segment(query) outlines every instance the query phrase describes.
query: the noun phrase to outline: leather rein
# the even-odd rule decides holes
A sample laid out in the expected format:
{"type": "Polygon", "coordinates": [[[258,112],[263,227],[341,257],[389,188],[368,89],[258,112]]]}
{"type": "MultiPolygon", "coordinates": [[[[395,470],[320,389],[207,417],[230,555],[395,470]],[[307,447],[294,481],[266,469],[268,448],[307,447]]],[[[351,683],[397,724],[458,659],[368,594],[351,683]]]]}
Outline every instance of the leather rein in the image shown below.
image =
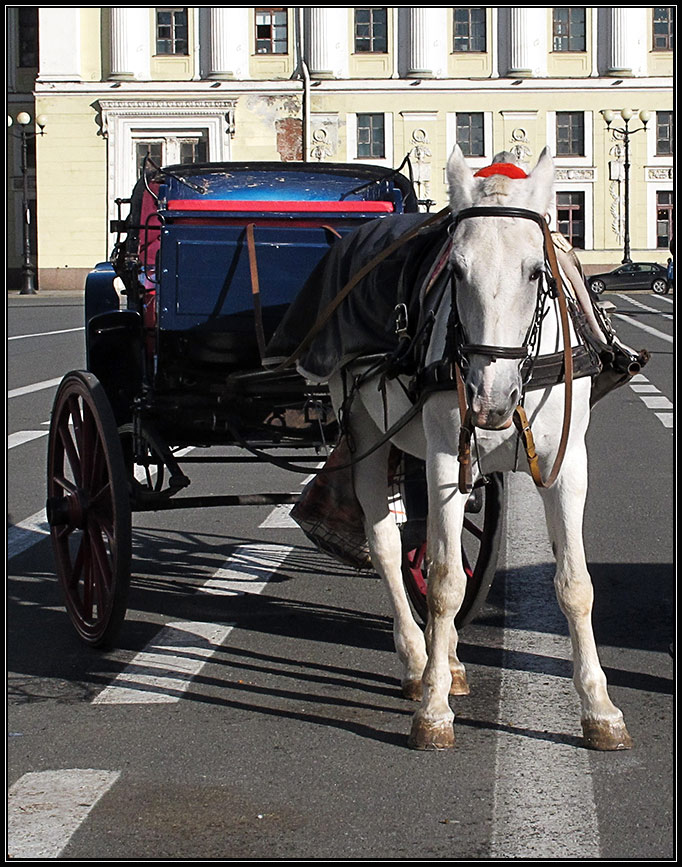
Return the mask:
{"type": "MultiPolygon", "coordinates": [[[[537,487],[548,488],[556,481],[566,452],[570,430],[573,388],[573,357],[566,291],[561,277],[549,227],[546,221],[539,213],[525,209],[499,206],[463,208],[455,217],[451,233],[462,219],[477,217],[508,217],[528,219],[536,223],[543,232],[545,254],[550,273],[547,277],[549,291],[558,302],[563,344],[563,371],[565,387],[563,422],[558,450],[552,467],[546,479],[542,477],[529,420],[521,402],[515,408],[512,418],[525,450],[531,475],[537,487]]],[[[466,361],[467,354],[480,354],[493,358],[507,358],[523,360],[529,357],[528,343],[533,325],[532,323],[523,345],[513,347],[460,343],[457,348],[458,361],[453,360],[454,378],[458,395],[461,423],[458,458],[460,466],[459,477],[459,489],[467,493],[472,490],[471,439],[475,429],[471,411],[467,405],[461,367],[466,361]]],[[[453,298],[453,310],[456,305],[453,298]]]]}

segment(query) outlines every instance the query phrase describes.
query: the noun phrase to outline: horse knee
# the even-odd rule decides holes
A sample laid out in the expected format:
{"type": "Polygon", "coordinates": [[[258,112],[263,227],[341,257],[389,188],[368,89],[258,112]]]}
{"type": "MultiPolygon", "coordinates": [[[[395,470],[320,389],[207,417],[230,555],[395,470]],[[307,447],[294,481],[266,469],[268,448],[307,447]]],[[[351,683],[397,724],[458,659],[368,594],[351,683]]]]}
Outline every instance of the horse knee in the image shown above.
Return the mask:
{"type": "Polygon", "coordinates": [[[566,617],[572,620],[582,619],[590,616],[593,608],[594,594],[593,586],[589,574],[585,572],[584,574],[557,574],[555,581],[555,589],[560,608],[566,617]]]}
{"type": "Polygon", "coordinates": [[[454,617],[462,603],[464,591],[464,586],[460,586],[459,575],[448,563],[430,563],[428,573],[428,582],[427,601],[429,613],[432,617],[454,617]]]}

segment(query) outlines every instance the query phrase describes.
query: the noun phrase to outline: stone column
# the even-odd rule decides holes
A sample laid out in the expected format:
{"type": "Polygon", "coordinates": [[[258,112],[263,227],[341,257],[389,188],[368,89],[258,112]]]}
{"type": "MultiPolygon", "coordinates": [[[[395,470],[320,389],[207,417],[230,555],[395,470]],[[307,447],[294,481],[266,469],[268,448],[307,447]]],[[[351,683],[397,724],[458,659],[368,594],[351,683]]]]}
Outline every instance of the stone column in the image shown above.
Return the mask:
{"type": "Polygon", "coordinates": [[[333,78],[334,59],[333,54],[335,23],[332,7],[310,7],[308,11],[308,61],[310,74],[317,78],[333,78]]]}
{"type": "Polygon", "coordinates": [[[529,77],[533,76],[532,21],[532,12],[531,8],[511,7],[510,12],[510,64],[509,75],[515,77],[529,77]]]}
{"type": "Polygon", "coordinates": [[[434,77],[432,62],[434,52],[430,51],[432,40],[430,7],[409,7],[409,53],[407,75],[411,77],[424,78],[434,77]]]}
{"type": "Polygon", "coordinates": [[[110,62],[111,66],[109,78],[117,80],[133,80],[135,76],[135,61],[134,50],[135,46],[132,36],[132,29],[130,25],[131,9],[127,7],[111,7],[109,12],[110,18],[110,35],[111,53],[110,62]]]}
{"type": "Polygon", "coordinates": [[[213,79],[235,79],[234,66],[234,54],[232,48],[230,35],[234,30],[234,22],[231,7],[210,7],[209,13],[210,41],[210,65],[207,77],[213,79]]]}
{"type": "Polygon", "coordinates": [[[632,17],[630,8],[622,7],[611,7],[610,11],[611,19],[611,27],[609,51],[609,60],[606,75],[628,77],[633,76],[633,69],[635,65],[632,53],[636,36],[631,27],[632,17]]]}

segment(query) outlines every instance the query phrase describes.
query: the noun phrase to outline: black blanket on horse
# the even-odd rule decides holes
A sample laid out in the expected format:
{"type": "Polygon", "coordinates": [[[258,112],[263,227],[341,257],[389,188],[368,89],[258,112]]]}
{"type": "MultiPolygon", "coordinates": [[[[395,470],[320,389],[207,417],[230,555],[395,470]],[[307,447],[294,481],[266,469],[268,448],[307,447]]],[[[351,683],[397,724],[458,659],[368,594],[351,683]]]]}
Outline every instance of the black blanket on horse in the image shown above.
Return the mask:
{"type": "MultiPolygon", "coordinates": [[[[322,382],[343,365],[362,355],[393,352],[399,344],[396,329],[396,304],[406,304],[409,330],[414,333],[419,314],[419,293],[447,239],[447,220],[440,220],[424,228],[396,249],[360,280],[311,341],[297,356],[298,369],[312,379],[322,382]]],[[[367,223],[336,242],[320,261],[291,305],[267,346],[264,364],[269,367],[280,364],[294,354],[329,304],[359,271],[403,235],[415,229],[429,217],[425,213],[390,216],[367,223]]]]}

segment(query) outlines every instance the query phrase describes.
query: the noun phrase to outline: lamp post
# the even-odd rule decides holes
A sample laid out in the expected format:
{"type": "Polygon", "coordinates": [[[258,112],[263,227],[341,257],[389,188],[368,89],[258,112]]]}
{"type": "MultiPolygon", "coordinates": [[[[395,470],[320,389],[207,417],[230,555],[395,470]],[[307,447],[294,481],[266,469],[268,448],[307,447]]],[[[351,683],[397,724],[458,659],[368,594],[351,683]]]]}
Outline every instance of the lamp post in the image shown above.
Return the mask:
{"type": "Polygon", "coordinates": [[[639,112],[639,118],[643,125],[635,129],[629,129],[629,123],[635,113],[630,109],[625,108],[620,111],[620,116],[624,123],[624,127],[616,128],[610,128],[616,114],[610,109],[605,109],[600,112],[606,124],[607,129],[612,131],[616,135],[622,137],[624,144],[624,253],[622,263],[627,264],[631,263],[630,250],[629,219],[629,172],[630,168],[629,151],[629,144],[630,136],[647,128],[647,124],[650,118],[650,112],[643,110],[639,112]]]}
{"type": "MultiPolygon", "coordinates": [[[[44,135],[44,129],[48,119],[43,115],[37,116],[36,121],[39,131],[29,130],[28,126],[31,122],[31,117],[26,111],[17,113],[16,120],[19,125],[19,131],[13,135],[21,141],[22,204],[23,250],[23,261],[21,271],[21,285],[20,294],[36,294],[35,277],[35,270],[31,261],[31,243],[30,230],[31,218],[28,197],[28,140],[44,135]]],[[[12,126],[12,118],[8,115],[8,127],[12,126]]]]}

